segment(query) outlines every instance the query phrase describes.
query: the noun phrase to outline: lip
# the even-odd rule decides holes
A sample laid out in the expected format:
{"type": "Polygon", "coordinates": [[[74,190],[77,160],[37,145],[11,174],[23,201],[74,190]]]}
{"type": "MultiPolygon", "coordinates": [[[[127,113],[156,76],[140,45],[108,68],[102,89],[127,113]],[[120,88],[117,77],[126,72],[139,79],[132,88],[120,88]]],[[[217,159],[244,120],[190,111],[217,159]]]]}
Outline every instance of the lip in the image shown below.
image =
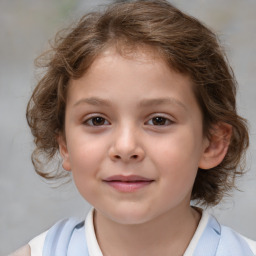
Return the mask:
{"type": "Polygon", "coordinates": [[[113,175],[115,176],[111,176],[103,180],[103,182],[104,182],[116,190],[120,192],[124,192],[129,193],[137,191],[150,185],[154,180],[144,177],[136,175],[131,175],[127,176],[121,175],[113,175]]]}

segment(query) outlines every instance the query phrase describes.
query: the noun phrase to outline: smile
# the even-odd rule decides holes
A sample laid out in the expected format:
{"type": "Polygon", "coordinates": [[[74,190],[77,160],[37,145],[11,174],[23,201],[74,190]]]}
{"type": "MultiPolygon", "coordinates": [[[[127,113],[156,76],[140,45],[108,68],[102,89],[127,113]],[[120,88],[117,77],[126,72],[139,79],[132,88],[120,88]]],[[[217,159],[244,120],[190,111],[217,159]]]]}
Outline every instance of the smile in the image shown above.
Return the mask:
{"type": "Polygon", "coordinates": [[[116,175],[114,176],[108,177],[108,178],[103,180],[103,182],[104,182],[116,190],[120,192],[124,192],[128,193],[130,192],[134,192],[143,188],[150,185],[154,180],[139,176],[135,175],[128,176],[116,175]]]}

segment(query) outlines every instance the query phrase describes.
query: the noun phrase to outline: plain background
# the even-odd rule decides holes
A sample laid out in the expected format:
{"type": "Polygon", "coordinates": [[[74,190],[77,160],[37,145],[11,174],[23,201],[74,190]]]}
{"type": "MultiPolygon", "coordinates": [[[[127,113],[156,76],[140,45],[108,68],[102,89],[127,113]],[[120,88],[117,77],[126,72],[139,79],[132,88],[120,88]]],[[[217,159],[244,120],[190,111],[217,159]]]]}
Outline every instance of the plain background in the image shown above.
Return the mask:
{"type": "MultiPolygon", "coordinates": [[[[5,255],[26,243],[36,235],[50,227],[57,220],[71,215],[84,216],[90,207],[79,195],[72,183],[58,188],[52,188],[44,182],[35,174],[30,159],[33,146],[32,138],[25,119],[26,104],[36,82],[33,61],[41,52],[47,48],[48,40],[52,38],[56,32],[78,18],[96,5],[109,3],[109,1],[58,0],[0,0],[0,7],[0,255],[5,255]]],[[[213,210],[221,222],[232,227],[246,236],[256,239],[256,170],[256,87],[255,83],[256,61],[256,21],[255,16],[256,0],[173,0],[172,2],[183,10],[203,21],[218,33],[225,47],[239,83],[238,102],[238,112],[249,120],[250,128],[251,145],[248,154],[248,172],[239,183],[239,187],[244,192],[235,192],[232,198],[228,198],[219,206],[213,210]]]]}

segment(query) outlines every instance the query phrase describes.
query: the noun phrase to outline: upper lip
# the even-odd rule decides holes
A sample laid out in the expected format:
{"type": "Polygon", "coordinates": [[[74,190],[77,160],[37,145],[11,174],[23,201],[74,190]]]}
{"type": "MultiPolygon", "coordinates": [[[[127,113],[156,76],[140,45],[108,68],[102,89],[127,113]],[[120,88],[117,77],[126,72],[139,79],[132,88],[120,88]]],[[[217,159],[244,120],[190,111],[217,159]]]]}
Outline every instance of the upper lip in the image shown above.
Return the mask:
{"type": "Polygon", "coordinates": [[[131,175],[127,176],[123,175],[115,175],[108,177],[103,180],[108,182],[113,181],[129,182],[136,181],[153,181],[153,179],[147,178],[142,176],[136,175],[131,175]]]}

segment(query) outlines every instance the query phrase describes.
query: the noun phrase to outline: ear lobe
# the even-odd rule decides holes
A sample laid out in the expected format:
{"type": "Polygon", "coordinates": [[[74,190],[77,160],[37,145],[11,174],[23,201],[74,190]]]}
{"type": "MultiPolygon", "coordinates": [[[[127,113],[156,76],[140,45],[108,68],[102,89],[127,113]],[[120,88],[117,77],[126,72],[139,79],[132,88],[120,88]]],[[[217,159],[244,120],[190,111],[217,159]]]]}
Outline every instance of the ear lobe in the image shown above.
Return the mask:
{"type": "Polygon", "coordinates": [[[210,137],[208,140],[207,146],[205,148],[201,158],[199,162],[199,168],[204,169],[210,169],[215,167],[220,164],[223,160],[228,150],[232,133],[232,126],[226,123],[219,123],[213,127],[210,137]]]}
{"type": "Polygon", "coordinates": [[[61,156],[63,160],[62,167],[67,171],[71,171],[71,166],[70,162],[69,155],[66,143],[66,141],[63,135],[59,135],[57,139],[59,146],[59,151],[61,156]]]}

